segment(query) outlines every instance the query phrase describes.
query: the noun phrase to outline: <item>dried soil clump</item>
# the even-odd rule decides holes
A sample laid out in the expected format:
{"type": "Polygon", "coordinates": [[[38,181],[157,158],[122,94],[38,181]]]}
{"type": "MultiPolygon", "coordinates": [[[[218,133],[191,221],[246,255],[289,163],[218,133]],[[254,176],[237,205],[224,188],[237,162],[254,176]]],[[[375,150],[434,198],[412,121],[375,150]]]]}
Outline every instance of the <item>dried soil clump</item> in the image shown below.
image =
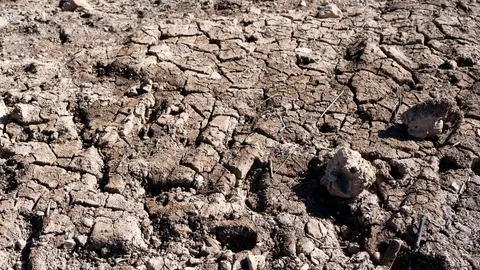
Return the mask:
{"type": "Polygon", "coordinates": [[[447,100],[442,99],[440,100],[429,100],[413,106],[401,115],[401,121],[408,126],[408,133],[412,136],[421,139],[429,137],[432,138],[437,137],[443,133],[447,129],[460,124],[463,119],[463,114],[456,104],[447,100]]]}
{"type": "Polygon", "coordinates": [[[365,189],[369,187],[375,181],[376,169],[366,160],[362,158],[360,153],[346,148],[340,148],[333,157],[327,164],[326,172],[324,176],[321,180],[321,183],[325,185],[331,195],[344,198],[352,198],[360,194],[365,189]]]}

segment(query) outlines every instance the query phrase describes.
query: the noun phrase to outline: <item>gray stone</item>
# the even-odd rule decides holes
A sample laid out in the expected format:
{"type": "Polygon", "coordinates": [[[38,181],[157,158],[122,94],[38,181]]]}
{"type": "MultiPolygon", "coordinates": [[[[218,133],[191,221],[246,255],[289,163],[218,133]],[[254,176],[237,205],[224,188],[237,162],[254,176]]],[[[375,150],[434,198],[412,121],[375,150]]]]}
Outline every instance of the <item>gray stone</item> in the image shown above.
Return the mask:
{"type": "Polygon", "coordinates": [[[297,253],[300,254],[304,253],[302,254],[308,255],[314,250],[316,246],[315,245],[312,241],[307,238],[303,238],[299,240],[297,244],[297,253]]]}
{"type": "Polygon", "coordinates": [[[390,265],[395,261],[396,257],[402,246],[402,241],[400,240],[395,239],[391,241],[381,260],[381,264],[386,265],[390,265]]]}

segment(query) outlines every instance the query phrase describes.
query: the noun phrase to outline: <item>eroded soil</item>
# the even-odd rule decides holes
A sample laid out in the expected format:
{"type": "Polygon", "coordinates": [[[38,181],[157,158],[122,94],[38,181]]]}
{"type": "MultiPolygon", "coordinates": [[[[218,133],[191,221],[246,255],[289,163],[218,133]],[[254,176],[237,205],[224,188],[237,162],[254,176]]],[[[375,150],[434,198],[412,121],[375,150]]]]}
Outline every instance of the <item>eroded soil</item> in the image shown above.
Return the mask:
{"type": "Polygon", "coordinates": [[[0,1],[0,158],[0,269],[230,269],[374,269],[420,269],[480,269],[480,50],[480,4],[475,1],[334,1],[344,14],[339,18],[317,18],[317,9],[324,4],[320,1],[246,1],[242,0],[194,1],[89,1],[94,10],[63,11],[52,1],[0,1]],[[333,198],[320,183],[327,160],[340,145],[358,151],[378,169],[377,183],[354,199],[333,198]],[[460,107],[464,119],[444,141],[410,137],[398,117],[410,107],[427,99],[449,99],[460,107]],[[411,257],[421,215],[426,217],[419,251],[411,257]]]}

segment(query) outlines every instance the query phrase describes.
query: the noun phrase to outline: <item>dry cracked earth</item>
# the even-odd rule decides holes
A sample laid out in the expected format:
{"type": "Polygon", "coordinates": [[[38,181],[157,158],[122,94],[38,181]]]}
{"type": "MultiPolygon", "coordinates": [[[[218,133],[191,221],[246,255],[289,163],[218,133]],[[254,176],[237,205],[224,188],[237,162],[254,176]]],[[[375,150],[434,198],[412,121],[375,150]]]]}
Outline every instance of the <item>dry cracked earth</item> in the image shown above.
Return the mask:
{"type": "Polygon", "coordinates": [[[90,1],[91,9],[76,0],[79,7],[71,12],[54,1],[2,0],[0,10],[0,269],[169,269],[397,269],[480,269],[480,5],[479,1],[413,0],[377,1],[333,1],[340,10],[325,11],[325,2],[276,0],[90,1]],[[376,183],[353,199],[333,197],[320,182],[328,159],[341,146],[357,151],[377,169],[376,183]],[[410,107],[426,100],[443,98],[457,104],[465,118],[444,141],[411,137],[398,117],[410,107]],[[421,215],[425,218],[421,239],[417,237],[421,215]]]}

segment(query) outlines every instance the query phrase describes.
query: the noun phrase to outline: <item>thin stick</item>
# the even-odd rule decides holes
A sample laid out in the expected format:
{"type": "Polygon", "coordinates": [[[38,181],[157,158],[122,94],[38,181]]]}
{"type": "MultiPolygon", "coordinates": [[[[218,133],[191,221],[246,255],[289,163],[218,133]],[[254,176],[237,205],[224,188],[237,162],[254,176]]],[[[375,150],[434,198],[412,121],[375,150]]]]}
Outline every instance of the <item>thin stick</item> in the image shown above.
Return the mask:
{"type": "Polygon", "coordinates": [[[422,234],[423,229],[425,220],[425,216],[423,215],[422,214],[419,224],[419,226],[416,238],[415,246],[414,247],[414,251],[417,252],[420,247],[420,245],[422,234]]]}
{"type": "Polygon", "coordinates": [[[318,248],[323,249],[338,249],[347,248],[347,246],[321,246],[318,248]]]}
{"type": "Polygon", "coordinates": [[[46,211],[46,216],[49,216],[50,214],[51,200],[49,200],[46,211]]]}
{"type": "Polygon", "coordinates": [[[293,152],[293,149],[292,149],[287,157],[281,164],[277,170],[275,171],[273,175],[277,174],[279,170],[283,167],[287,160],[289,159],[293,152]]]}
{"type": "Polygon", "coordinates": [[[463,183],[458,192],[459,196],[460,196],[462,195],[465,188],[469,181],[470,181],[471,177],[469,175],[469,178],[463,183]]]}
{"type": "Polygon", "coordinates": [[[268,162],[269,164],[269,170],[270,178],[273,178],[273,163],[271,159],[270,158],[268,162]]]}
{"type": "Polygon", "coordinates": [[[282,116],[280,115],[279,114],[280,121],[281,119],[282,127],[279,132],[281,132],[286,129],[286,125],[284,121],[283,120],[282,116]]]}
{"type": "Polygon", "coordinates": [[[274,97],[281,95],[282,94],[276,93],[278,94],[275,94],[267,98],[260,103],[262,105],[263,103],[267,103],[266,102],[274,97]]]}
{"type": "Polygon", "coordinates": [[[321,115],[320,118],[322,118],[333,105],[340,97],[344,92],[346,90],[342,90],[340,93],[330,104],[321,115]]]}
{"type": "Polygon", "coordinates": [[[451,146],[451,148],[455,147],[460,144],[460,141],[455,143],[451,146]]]}
{"type": "Polygon", "coordinates": [[[417,232],[415,244],[410,257],[408,269],[411,270],[413,258],[414,256],[418,251],[420,247],[421,238],[424,225],[425,217],[423,214],[420,219],[418,230],[417,232]]]}

